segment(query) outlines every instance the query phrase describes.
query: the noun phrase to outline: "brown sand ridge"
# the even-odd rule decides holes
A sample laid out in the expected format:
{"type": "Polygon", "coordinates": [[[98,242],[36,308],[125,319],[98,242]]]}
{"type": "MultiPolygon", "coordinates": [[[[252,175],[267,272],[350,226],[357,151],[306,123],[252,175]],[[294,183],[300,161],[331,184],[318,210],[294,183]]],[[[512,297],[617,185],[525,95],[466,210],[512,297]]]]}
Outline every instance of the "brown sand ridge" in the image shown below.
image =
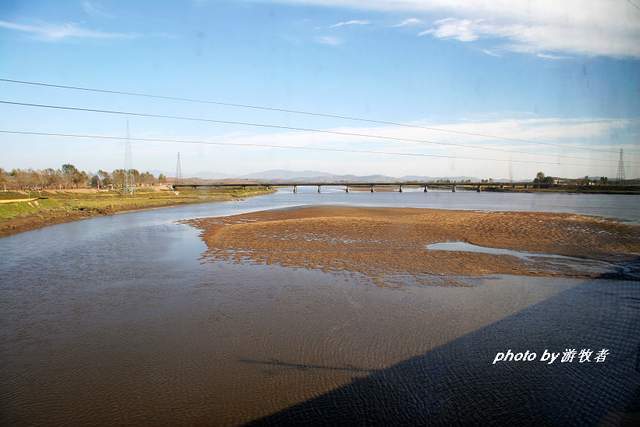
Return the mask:
{"type": "Polygon", "coordinates": [[[327,206],[265,211],[219,218],[195,219],[186,222],[200,229],[209,249],[207,255],[215,259],[339,271],[361,273],[380,283],[395,275],[475,275],[498,274],[592,276],[598,274],[553,264],[543,257],[525,260],[512,256],[477,253],[426,250],[425,245],[438,242],[461,241],[483,246],[576,257],[615,262],[637,260],[640,255],[640,227],[588,216],[557,213],[460,211],[410,208],[362,208],[327,206]]]}

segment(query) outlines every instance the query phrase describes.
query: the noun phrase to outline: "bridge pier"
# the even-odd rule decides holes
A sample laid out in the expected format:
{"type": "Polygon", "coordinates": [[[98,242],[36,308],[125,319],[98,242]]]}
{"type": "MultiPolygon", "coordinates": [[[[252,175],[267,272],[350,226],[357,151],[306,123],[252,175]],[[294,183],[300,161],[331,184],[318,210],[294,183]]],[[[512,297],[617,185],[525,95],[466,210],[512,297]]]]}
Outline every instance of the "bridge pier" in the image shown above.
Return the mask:
{"type": "Polygon", "coordinates": [[[317,187],[317,193],[321,193],[321,187],[319,184],[317,187]]]}
{"type": "Polygon", "coordinates": [[[424,186],[424,192],[427,193],[428,192],[428,188],[426,184],[424,186]]]}
{"type": "Polygon", "coordinates": [[[293,188],[293,192],[294,194],[297,193],[297,185],[294,185],[293,188]]]}
{"type": "Polygon", "coordinates": [[[456,186],[454,183],[452,187],[452,192],[456,192],[456,186]]]}
{"type": "Polygon", "coordinates": [[[399,185],[399,192],[402,193],[403,192],[402,187],[402,185],[399,185]]]}

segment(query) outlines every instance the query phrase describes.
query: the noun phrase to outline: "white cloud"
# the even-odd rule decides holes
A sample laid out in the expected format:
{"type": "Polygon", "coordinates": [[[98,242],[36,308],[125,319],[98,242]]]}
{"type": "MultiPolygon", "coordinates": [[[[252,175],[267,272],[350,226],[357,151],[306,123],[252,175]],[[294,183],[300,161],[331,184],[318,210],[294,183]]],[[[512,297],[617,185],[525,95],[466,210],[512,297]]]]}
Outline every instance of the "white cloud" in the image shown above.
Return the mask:
{"type": "Polygon", "coordinates": [[[453,38],[463,42],[476,41],[479,37],[478,30],[473,21],[465,19],[460,20],[452,18],[446,18],[435,22],[436,27],[431,29],[426,30],[419,33],[419,36],[432,35],[437,38],[453,38]]]}
{"type": "Polygon", "coordinates": [[[392,26],[392,27],[396,28],[405,27],[413,27],[422,24],[422,20],[421,20],[417,18],[408,18],[397,24],[392,26]]]}
{"type": "Polygon", "coordinates": [[[339,22],[330,26],[329,28],[337,28],[346,26],[361,25],[369,25],[370,23],[369,21],[365,20],[351,20],[347,21],[339,22]]]}
{"type": "Polygon", "coordinates": [[[637,10],[626,1],[594,0],[587,2],[583,0],[433,0],[429,1],[417,0],[272,0],[286,3],[319,5],[371,11],[418,14],[421,19],[438,17],[449,19],[429,29],[435,38],[440,34],[446,37],[468,42],[484,38],[491,39],[500,39],[506,49],[533,54],[561,53],[575,55],[622,57],[640,58],[640,21],[637,10]]]}
{"type": "Polygon", "coordinates": [[[319,36],[314,39],[317,43],[326,45],[335,46],[342,44],[342,40],[340,38],[332,36],[319,36]]]}
{"type": "Polygon", "coordinates": [[[468,19],[447,18],[435,21],[433,27],[420,33],[421,36],[428,35],[441,39],[453,39],[463,42],[475,41],[481,38],[504,40],[500,47],[505,50],[523,53],[531,53],[546,59],[561,59],[563,56],[550,54],[547,52],[566,52],[589,55],[602,54],[621,57],[626,56],[640,57],[640,43],[633,43],[618,37],[618,43],[613,43],[617,40],[607,40],[597,31],[585,31],[581,29],[569,26],[502,24],[492,23],[483,19],[472,20],[468,19]]]}
{"type": "Polygon", "coordinates": [[[28,33],[45,40],[53,41],[71,38],[111,39],[130,39],[139,37],[139,35],[131,33],[105,32],[83,28],[74,23],[55,24],[41,23],[37,25],[21,24],[14,22],[0,20],[0,28],[28,33]]]}

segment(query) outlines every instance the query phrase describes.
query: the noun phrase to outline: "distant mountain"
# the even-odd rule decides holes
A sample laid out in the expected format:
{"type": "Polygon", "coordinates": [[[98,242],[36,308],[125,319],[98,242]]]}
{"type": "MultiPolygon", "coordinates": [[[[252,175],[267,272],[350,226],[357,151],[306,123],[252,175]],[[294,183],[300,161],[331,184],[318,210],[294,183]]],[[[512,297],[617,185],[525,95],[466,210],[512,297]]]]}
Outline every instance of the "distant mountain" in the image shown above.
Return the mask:
{"type": "MultiPolygon", "coordinates": [[[[443,180],[458,181],[480,181],[480,178],[469,176],[440,176],[408,175],[397,177],[385,175],[366,175],[336,174],[312,170],[303,170],[299,171],[284,169],[272,169],[260,172],[256,172],[238,176],[224,173],[203,171],[192,174],[182,174],[186,178],[197,178],[211,180],[220,180],[224,179],[228,180],[265,181],[281,181],[285,182],[289,181],[338,182],[352,182],[356,181],[365,182],[382,182],[415,181],[422,182],[443,180]]],[[[508,180],[494,179],[495,183],[508,180]]],[[[165,173],[166,176],[173,176],[175,173],[165,173]]]]}
{"type": "Polygon", "coordinates": [[[402,176],[396,180],[403,181],[418,181],[422,182],[431,181],[445,180],[456,181],[464,181],[468,180],[475,181],[481,181],[477,177],[465,176],[452,176],[454,177],[446,176],[420,176],[411,175],[407,176],[402,176]]]}
{"type": "MultiPolygon", "coordinates": [[[[189,174],[185,175],[183,172],[183,176],[196,177],[196,178],[209,179],[219,179],[228,178],[229,174],[205,171],[201,171],[193,174],[189,174]]],[[[172,175],[172,176],[175,175],[175,171],[172,175]]]]}
{"type": "Polygon", "coordinates": [[[331,178],[333,175],[329,173],[309,170],[297,171],[274,169],[265,171],[248,174],[237,177],[242,179],[265,180],[291,180],[295,179],[326,178],[331,178]]]}
{"type": "Polygon", "coordinates": [[[335,182],[369,181],[386,182],[392,182],[397,180],[396,178],[383,175],[373,175],[361,176],[348,174],[344,175],[334,174],[324,172],[308,170],[300,171],[278,170],[267,171],[249,174],[237,177],[241,179],[262,180],[295,181],[335,182]]]}
{"type": "Polygon", "coordinates": [[[187,175],[191,177],[205,179],[219,180],[224,179],[254,181],[281,181],[285,182],[290,181],[337,182],[382,182],[415,181],[422,182],[442,180],[459,181],[471,180],[474,181],[480,181],[475,177],[464,176],[448,177],[442,177],[420,176],[413,175],[398,177],[377,174],[369,175],[335,174],[320,171],[310,170],[297,171],[281,169],[276,169],[235,176],[228,174],[209,172],[201,172],[187,175]]]}

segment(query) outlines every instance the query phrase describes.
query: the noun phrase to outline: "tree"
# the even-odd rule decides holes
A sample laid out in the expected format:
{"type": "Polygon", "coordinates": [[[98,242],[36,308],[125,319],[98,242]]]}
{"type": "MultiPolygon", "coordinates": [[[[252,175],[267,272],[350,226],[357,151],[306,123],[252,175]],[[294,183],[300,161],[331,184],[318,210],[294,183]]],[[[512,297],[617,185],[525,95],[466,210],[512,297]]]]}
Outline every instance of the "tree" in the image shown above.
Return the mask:
{"type": "Polygon", "coordinates": [[[124,183],[125,173],[124,169],[117,169],[112,171],[111,175],[113,184],[117,187],[121,187],[122,188],[124,187],[124,183]]]}
{"type": "Polygon", "coordinates": [[[72,182],[75,188],[77,188],[81,186],[86,186],[89,181],[89,177],[87,173],[83,171],[78,171],[73,175],[72,180],[72,182]]]}
{"type": "Polygon", "coordinates": [[[65,187],[77,186],[78,181],[78,177],[79,171],[74,165],[70,164],[63,164],[61,168],[65,187]]]}
{"type": "Polygon", "coordinates": [[[539,187],[544,185],[545,187],[550,185],[554,183],[554,178],[550,176],[545,176],[545,174],[541,171],[536,174],[536,176],[533,181],[536,185],[537,183],[539,187]]]}
{"type": "Polygon", "coordinates": [[[110,174],[106,171],[102,170],[98,170],[97,174],[101,182],[102,187],[103,186],[107,186],[113,184],[113,182],[110,174]]]}
{"type": "Polygon", "coordinates": [[[56,170],[52,168],[48,168],[40,172],[43,182],[43,186],[46,188],[54,188],[62,184],[61,172],[56,170]]]}
{"type": "Polygon", "coordinates": [[[144,172],[140,174],[139,179],[139,183],[143,185],[151,185],[155,183],[156,179],[150,172],[144,172]]]}
{"type": "Polygon", "coordinates": [[[161,173],[160,175],[159,173],[158,180],[159,182],[165,184],[167,180],[165,175],[161,173]]]}

